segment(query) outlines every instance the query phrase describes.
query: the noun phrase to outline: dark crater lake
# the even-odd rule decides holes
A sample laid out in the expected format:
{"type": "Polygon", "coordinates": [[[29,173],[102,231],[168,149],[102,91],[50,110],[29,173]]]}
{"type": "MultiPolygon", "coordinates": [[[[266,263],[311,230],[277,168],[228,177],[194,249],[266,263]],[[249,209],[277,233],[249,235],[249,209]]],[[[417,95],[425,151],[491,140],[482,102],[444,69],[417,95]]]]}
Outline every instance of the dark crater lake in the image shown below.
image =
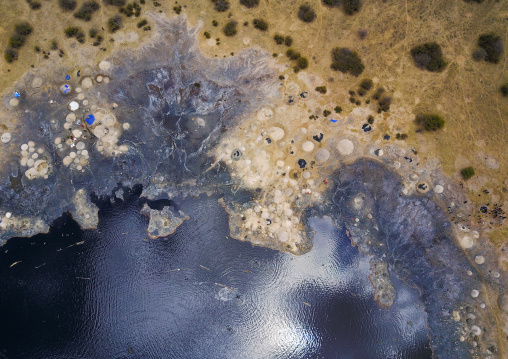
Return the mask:
{"type": "Polygon", "coordinates": [[[0,358],[66,358],[291,358],[426,359],[432,357],[426,326],[426,316],[417,291],[392,278],[398,293],[395,304],[389,309],[380,309],[373,299],[373,290],[368,280],[369,268],[368,258],[351,245],[342,228],[334,227],[328,218],[314,218],[309,222],[316,232],[313,249],[305,255],[297,256],[259,247],[229,238],[228,215],[217,201],[218,196],[178,199],[170,202],[190,216],[171,236],[156,240],[147,240],[148,219],[139,213],[144,200],[132,195],[124,200],[104,201],[101,205],[98,230],[84,231],[66,214],[55,222],[49,234],[10,239],[0,250],[0,358]]]}

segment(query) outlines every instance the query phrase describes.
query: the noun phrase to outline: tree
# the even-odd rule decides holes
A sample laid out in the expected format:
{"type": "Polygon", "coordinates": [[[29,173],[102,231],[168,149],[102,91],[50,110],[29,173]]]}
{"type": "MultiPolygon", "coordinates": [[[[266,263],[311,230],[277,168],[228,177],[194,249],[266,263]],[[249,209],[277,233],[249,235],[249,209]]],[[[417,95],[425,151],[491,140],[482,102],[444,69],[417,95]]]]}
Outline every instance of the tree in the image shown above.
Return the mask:
{"type": "Polygon", "coordinates": [[[362,73],[365,68],[358,54],[355,52],[347,48],[334,48],[332,51],[332,62],[331,66],[332,70],[341,72],[345,73],[349,73],[354,76],[358,76],[362,73]]]}
{"type": "Polygon", "coordinates": [[[508,97],[508,82],[504,84],[500,87],[500,90],[502,94],[504,97],[508,97]]]}
{"type": "Polygon", "coordinates": [[[444,60],[440,45],[434,42],[430,42],[428,43],[421,44],[412,48],[410,52],[416,66],[421,69],[425,69],[431,72],[442,72],[448,63],[444,60]]]}
{"type": "Polygon", "coordinates": [[[268,28],[268,23],[263,19],[254,19],[253,22],[254,27],[257,29],[262,31],[266,31],[268,28]]]}
{"type": "Polygon", "coordinates": [[[418,114],[415,120],[417,124],[421,126],[427,131],[436,131],[444,127],[445,122],[439,115],[431,114],[418,114]]]}
{"type": "Polygon", "coordinates": [[[473,167],[471,166],[468,167],[461,170],[461,173],[464,179],[464,180],[468,180],[474,176],[475,175],[475,171],[473,167]]]}
{"type": "Polygon", "coordinates": [[[485,61],[497,64],[500,60],[501,56],[503,52],[503,44],[500,36],[493,32],[481,35],[478,40],[478,47],[483,48],[486,53],[485,61]]]}
{"type": "Polygon", "coordinates": [[[108,21],[108,25],[109,31],[113,33],[120,29],[122,26],[122,17],[119,15],[115,15],[115,16],[109,19],[108,21]]]}
{"type": "Polygon", "coordinates": [[[214,9],[219,12],[224,12],[228,10],[230,6],[230,4],[228,0],[213,0],[211,1],[215,4],[214,9]]]}
{"type": "Polygon", "coordinates": [[[259,4],[259,0],[240,0],[240,4],[248,8],[253,8],[258,6],[259,4]]]}
{"type": "Polygon", "coordinates": [[[316,16],[316,14],[314,10],[307,4],[303,5],[301,5],[298,12],[298,18],[303,21],[309,23],[315,20],[316,16]]]}
{"type": "Polygon", "coordinates": [[[360,0],[343,0],[343,11],[348,15],[353,15],[355,12],[359,12],[361,5],[360,0]]]}
{"type": "Polygon", "coordinates": [[[59,7],[65,11],[74,11],[77,5],[77,1],[75,0],[59,0],[59,7]]]}
{"type": "Polygon", "coordinates": [[[234,36],[237,32],[237,22],[235,21],[231,21],[227,23],[224,28],[223,31],[226,36],[234,36]]]}

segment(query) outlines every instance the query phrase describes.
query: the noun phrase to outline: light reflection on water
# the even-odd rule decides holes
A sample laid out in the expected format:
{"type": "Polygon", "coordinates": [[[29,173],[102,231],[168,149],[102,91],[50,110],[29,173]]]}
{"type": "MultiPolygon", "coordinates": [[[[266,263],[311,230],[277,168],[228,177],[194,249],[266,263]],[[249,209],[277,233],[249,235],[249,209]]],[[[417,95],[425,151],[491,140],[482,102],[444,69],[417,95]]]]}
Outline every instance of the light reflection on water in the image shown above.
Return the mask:
{"type": "Polygon", "coordinates": [[[145,241],[147,220],[139,214],[139,203],[125,203],[101,211],[99,230],[82,232],[72,223],[49,235],[9,241],[0,255],[0,291],[5,294],[0,302],[0,352],[9,358],[339,358],[430,358],[423,308],[418,306],[418,292],[394,280],[399,292],[395,305],[387,310],[379,309],[372,299],[373,291],[367,278],[369,271],[368,258],[359,254],[342,232],[324,218],[310,220],[316,233],[313,251],[298,257],[236,241],[228,237],[227,215],[214,196],[183,201],[180,208],[191,217],[170,238],[145,241]],[[56,251],[84,239],[86,244],[56,251]],[[8,265],[17,260],[24,261],[10,270],[8,265]],[[43,262],[47,264],[35,270],[43,262]]]}

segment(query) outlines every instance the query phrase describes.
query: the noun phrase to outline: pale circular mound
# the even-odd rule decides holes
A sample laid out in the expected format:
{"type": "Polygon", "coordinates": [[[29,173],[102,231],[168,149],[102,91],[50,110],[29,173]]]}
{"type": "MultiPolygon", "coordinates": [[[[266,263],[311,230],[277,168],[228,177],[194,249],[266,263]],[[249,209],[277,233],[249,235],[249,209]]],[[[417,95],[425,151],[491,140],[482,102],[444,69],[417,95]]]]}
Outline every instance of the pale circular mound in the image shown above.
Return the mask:
{"type": "Polygon", "coordinates": [[[100,83],[103,81],[103,77],[101,76],[97,76],[96,80],[99,84],[100,83]]]}
{"type": "Polygon", "coordinates": [[[76,129],[72,131],[73,136],[76,138],[77,138],[81,137],[82,133],[82,131],[78,129],[76,129]]]}
{"type": "Polygon", "coordinates": [[[337,149],[341,155],[345,155],[346,156],[352,154],[354,150],[354,145],[352,141],[348,139],[342,139],[338,142],[337,147],[337,149]]]}
{"type": "Polygon", "coordinates": [[[290,196],[293,194],[293,189],[289,188],[287,188],[284,190],[284,194],[289,197],[290,196]]]}
{"type": "Polygon", "coordinates": [[[73,101],[69,103],[69,106],[68,106],[71,111],[76,111],[79,107],[79,103],[75,101],[73,101]]]}
{"type": "Polygon", "coordinates": [[[10,141],[12,137],[10,133],[6,132],[1,135],[0,139],[2,143],[6,143],[10,142],[10,141]]]}
{"type": "Polygon", "coordinates": [[[311,152],[314,148],[314,143],[310,141],[307,141],[302,144],[302,149],[307,152],[311,152]]]}
{"type": "Polygon", "coordinates": [[[66,117],[66,121],[69,122],[74,122],[72,121],[76,120],[76,114],[74,113],[69,113],[66,117]]]}
{"type": "Polygon", "coordinates": [[[311,176],[311,172],[307,171],[305,171],[302,175],[303,178],[305,179],[309,179],[311,176]]]}
{"type": "Polygon", "coordinates": [[[485,263],[485,258],[482,256],[476,256],[474,260],[475,260],[476,263],[480,265],[484,263],[485,263]]]}
{"type": "Polygon", "coordinates": [[[12,98],[11,100],[10,98],[9,104],[10,106],[15,107],[19,105],[19,100],[16,98],[12,98]]]}
{"type": "Polygon", "coordinates": [[[63,164],[66,166],[69,166],[72,162],[72,158],[69,156],[65,156],[63,160],[63,164]]]}
{"type": "Polygon", "coordinates": [[[85,77],[87,78],[84,78],[81,84],[85,89],[87,89],[93,86],[93,82],[91,78],[89,77],[85,77]]]}
{"type": "Polygon", "coordinates": [[[124,130],[129,130],[130,128],[130,124],[126,122],[125,124],[124,122],[122,126],[124,130]]]}
{"type": "Polygon", "coordinates": [[[471,292],[471,296],[474,298],[477,298],[479,295],[479,291],[475,289],[474,288],[471,292]]]}
{"type": "Polygon", "coordinates": [[[35,159],[29,158],[27,161],[27,166],[31,167],[33,166],[35,161],[33,160],[35,159]]]}
{"type": "Polygon", "coordinates": [[[328,160],[330,157],[330,152],[326,149],[322,148],[318,150],[315,155],[315,159],[319,162],[323,162],[328,160]]]}
{"type": "Polygon", "coordinates": [[[474,335],[480,335],[482,331],[481,330],[478,326],[474,325],[471,328],[471,333],[474,335]]]}
{"type": "Polygon", "coordinates": [[[467,249],[472,248],[474,244],[474,240],[470,237],[469,236],[465,236],[461,238],[459,238],[459,244],[460,244],[462,248],[467,249]]]}
{"type": "Polygon", "coordinates": [[[278,127],[272,127],[268,129],[268,133],[271,139],[275,141],[277,141],[283,138],[285,134],[284,130],[282,128],[278,127]]]}
{"type": "Polygon", "coordinates": [[[65,94],[69,94],[71,92],[72,88],[70,85],[66,84],[60,86],[60,92],[65,95],[65,94]]]}
{"type": "Polygon", "coordinates": [[[434,188],[434,192],[438,194],[439,194],[443,193],[444,189],[443,186],[439,185],[436,185],[434,188]]]}
{"type": "Polygon", "coordinates": [[[21,147],[22,152],[23,151],[27,151],[28,149],[28,144],[22,144],[21,147]]]}
{"type": "Polygon", "coordinates": [[[278,233],[278,238],[280,242],[287,242],[289,238],[289,236],[287,232],[281,232],[283,231],[279,232],[278,233]]]}
{"type": "Polygon", "coordinates": [[[508,313],[508,294],[500,294],[497,301],[499,307],[504,313],[508,313]]]}
{"type": "Polygon", "coordinates": [[[32,84],[31,83],[32,88],[38,88],[42,86],[43,80],[40,78],[37,77],[33,79],[32,84]]]}
{"type": "Polygon", "coordinates": [[[83,150],[85,147],[85,143],[84,143],[81,141],[76,144],[76,149],[79,150],[83,150]]]}
{"type": "Polygon", "coordinates": [[[112,64],[108,61],[107,61],[104,60],[99,63],[99,68],[104,71],[109,69],[111,65],[112,64]]]}
{"type": "Polygon", "coordinates": [[[32,167],[25,171],[25,176],[30,180],[37,177],[38,173],[36,169],[32,167]]]}
{"type": "Polygon", "coordinates": [[[415,173],[413,173],[409,175],[409,179],[414,182],[416,182],[419,178],[419,176],[415,173]]]}

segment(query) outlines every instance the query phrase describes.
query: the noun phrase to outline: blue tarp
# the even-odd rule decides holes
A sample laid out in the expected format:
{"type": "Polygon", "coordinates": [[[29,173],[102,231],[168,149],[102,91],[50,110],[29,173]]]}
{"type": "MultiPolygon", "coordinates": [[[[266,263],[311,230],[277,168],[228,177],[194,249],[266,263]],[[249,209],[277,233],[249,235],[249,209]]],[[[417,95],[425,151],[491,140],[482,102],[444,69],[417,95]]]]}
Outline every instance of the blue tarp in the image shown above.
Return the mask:
{"type": "Polygon", "coordinates": [[[92,125],[94,123],[95,119],[94,115],[88,115],[85,120],[86,120],[86,121],[88,125],[92,125]]]}

